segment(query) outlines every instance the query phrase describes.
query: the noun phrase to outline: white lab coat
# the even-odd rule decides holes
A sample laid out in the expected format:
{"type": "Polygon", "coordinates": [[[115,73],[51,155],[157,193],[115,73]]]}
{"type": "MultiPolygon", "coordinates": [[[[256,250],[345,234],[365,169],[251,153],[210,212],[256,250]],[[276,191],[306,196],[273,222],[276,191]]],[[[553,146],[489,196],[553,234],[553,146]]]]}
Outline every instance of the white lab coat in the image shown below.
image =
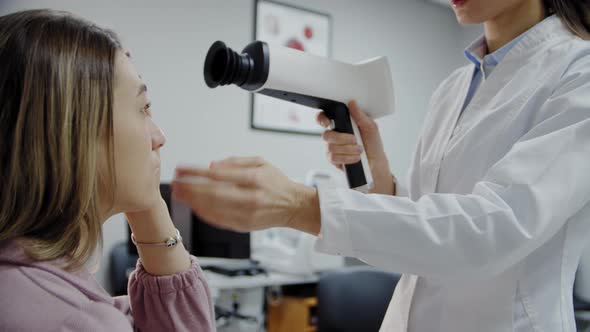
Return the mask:
{"type": "Polygon", "coordinates": [[[375,266],[404,274],[396,289],[382,326],[381,331],[503,332],[508,331],[575,331],[572,298],[574,276],[582,250],[590,238],[590,43],[575,37],[555,16],[539,24],[517,43],[481,86],[459,121],[459,116],[473,73],[473,64],[456,70],[434,93],[408,177],[409,198],[378,195],[368,195],[345,189],[319,188],[321,215],[321,234],[316,244],[319,251],[359,258],[375,266]]]}

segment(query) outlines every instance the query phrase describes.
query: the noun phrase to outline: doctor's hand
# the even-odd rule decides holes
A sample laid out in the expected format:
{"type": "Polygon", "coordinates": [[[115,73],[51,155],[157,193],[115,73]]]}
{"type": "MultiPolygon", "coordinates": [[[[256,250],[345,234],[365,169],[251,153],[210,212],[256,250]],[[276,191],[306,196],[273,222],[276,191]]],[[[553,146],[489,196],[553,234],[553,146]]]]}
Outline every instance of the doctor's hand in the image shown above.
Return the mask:
{"type": "MultiPolygon", "coordinates": [[[[342,170],[344,164],[353,164],[361,161],[361,154],[364,149],[368,159],[375,186],[370,192],[374,193],[391,195],[395,194],[394,178],[393,178],[385,152],[377,123],[366,114],[359,109],[355,101],[351,101],[348,105],[351,117],[356,123],[359,129],[363,142],[363,146],[358,145],[355,136],[351,134],[341,133],[331,130],[325,131],[322,137],[327,144],[327,154],[328,158],[333,165],[342,170]]],[[[331,120],[321,111],[317,117],[317,122],[325,128],[331,128],[331,120]]]]}
{"type": "Polygon", "coordinates": [[[243,158],[232,157],[218,162],[212,162],[209,168],[187,167],[177,167],[175,179],[172,184],[172,193],[174,198],[186,204],[203,219],[215,226],[241,232],[277,227],[289,227],[317,235],[320,229],[319,201],[316,189],[292,181],[279,170],[259,157],[243,158]]]}

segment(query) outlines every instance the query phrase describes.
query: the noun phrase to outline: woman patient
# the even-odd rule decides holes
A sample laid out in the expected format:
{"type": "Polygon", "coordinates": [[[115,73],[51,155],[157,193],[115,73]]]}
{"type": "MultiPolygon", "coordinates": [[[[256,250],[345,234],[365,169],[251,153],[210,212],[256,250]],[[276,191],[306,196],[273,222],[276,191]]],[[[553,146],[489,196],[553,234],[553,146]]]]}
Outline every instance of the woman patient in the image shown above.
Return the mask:
{"type": "Polygon", "coordinates": [[[195,259],[188,254],[178,236],[159,191],[159,151],[165,143],[165,136],[153,121],[146,89],[114,33],[67,13],[45,10],[18,12],[0,18],[0,331],[215,331],[215,322],[210,293],[202,272],[195,259]],[[101,226],[111,215],[126,212],[140,256],[137,266],[129,281],[128,296],[112,298],[99,286],[90,272],[96,264],[90,260],[102,244],[101,226]]]}

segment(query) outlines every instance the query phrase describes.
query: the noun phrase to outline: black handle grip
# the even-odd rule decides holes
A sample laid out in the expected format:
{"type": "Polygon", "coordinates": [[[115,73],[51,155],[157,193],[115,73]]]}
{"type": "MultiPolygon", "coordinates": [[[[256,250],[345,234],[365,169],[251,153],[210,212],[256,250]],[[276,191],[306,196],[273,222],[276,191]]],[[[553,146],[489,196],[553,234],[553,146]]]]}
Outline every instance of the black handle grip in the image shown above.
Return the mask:
{"type": "MultiPolygon", "coordinates": [[[[354,134],[354,132],[351,121],[348,108],[344,103],[331,103],[327,105],[323,105],[322,109],[328,118],[334,121],[334,130],[338,132],[345,133],[354,134]]],[[[349,187],[353,189],[366,185],[367,183],[362,163],[360,160],[359,162],[352,164],[344,165],[349,187]]]]}

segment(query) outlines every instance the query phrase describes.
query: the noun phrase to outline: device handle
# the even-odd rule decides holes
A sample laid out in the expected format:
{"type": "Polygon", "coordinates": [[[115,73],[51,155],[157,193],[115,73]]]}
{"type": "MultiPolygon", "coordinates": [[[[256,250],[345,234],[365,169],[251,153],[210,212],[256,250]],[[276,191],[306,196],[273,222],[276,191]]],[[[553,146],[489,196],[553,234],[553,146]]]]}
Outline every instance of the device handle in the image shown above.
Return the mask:
{"type": "MultiPolygon", "coordinates": [[[[358,127],[351,117],[347,106],[342,103],[335,103],[323,108],[325,114],[332,122],[333,130],[343,133],[347,133],[355,135],[358,144],[363,146],[362,139],[358,127]]],[[[352,189],[363,192],[367,192],[373,188],[373,180],[366,154],[363,150],[361,157],[361,161],[353,164],[344,165],[345,171],[349,186],[352,189]]]]}

